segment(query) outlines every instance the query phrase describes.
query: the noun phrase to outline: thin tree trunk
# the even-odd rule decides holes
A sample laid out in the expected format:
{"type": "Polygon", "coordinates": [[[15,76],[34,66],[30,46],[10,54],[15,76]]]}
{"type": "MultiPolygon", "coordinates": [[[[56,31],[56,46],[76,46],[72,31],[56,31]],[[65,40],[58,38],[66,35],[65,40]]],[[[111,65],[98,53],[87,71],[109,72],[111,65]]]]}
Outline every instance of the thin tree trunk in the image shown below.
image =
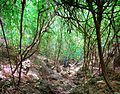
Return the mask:
{"type": "Polygon", "coordinates": [[[60,32],[60,40],[58,46],[59,44],[58,48],[58,52],[56,60],[57,59],[58,60],[61,52],[62,42],[62,32],[60,32]]]}

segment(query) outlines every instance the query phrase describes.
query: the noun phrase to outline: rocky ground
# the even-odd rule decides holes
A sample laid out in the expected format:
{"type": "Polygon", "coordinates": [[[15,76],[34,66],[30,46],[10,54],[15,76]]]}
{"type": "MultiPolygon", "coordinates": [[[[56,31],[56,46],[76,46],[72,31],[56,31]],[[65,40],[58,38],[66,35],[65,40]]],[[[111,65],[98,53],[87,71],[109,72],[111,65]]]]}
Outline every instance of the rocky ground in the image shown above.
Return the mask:
{"type": "MultiPolygon", "coordinates": [[[[19,88],[14,87],[12,79],[14,75],[14,80],[17,84],[19,73],[19,67],[12,76],[11,70],[14,71],[16,66],[15,63],[12,63],[11,66],[10,66],[8,58],[4,56],[2,57],[0,57],[0,94],[112,94],[107,87],[107,86],[103,79],[102,75],[99,75],[98,70],[99,72],[99,68],[98,67],[94,67],[93,70],[93,74],[92,74],[88,71],[87,70],[88,74],[87,77],[83,68],[83,63],[82,61],[75,63],[77,62],[70,62],[68,66],[64,67],[63,62],[61,63],[58,61],[49,59],[43,56],[41,56],[38,54],[34,54],[32,57],[22,62],[23,66],[21,74],[21,83],[19,88]]],[[[115,72],[111,71],[113,70],[108,71],[109,76],[111,81],[111,83],[116,93],[114,94],[120,94],[120,73],[119,68],[115,70],[117,71],[115,72]]]]}

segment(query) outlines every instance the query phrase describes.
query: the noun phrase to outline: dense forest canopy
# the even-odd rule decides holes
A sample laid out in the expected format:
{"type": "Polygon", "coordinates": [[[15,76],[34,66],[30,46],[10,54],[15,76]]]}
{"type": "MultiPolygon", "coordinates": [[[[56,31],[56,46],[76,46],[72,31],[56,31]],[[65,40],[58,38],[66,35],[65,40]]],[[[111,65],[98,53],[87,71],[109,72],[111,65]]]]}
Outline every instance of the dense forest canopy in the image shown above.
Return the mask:
{"type": "MultiPolygon", "coordinates": [[[[85,73],[87,73],[87,69],[91,63],[97,62],[98,65],[101,66],[102,73],[105,81],[110,90],[113,92],[113,89],[109,81],[106,70],[108,65],[111,60],[110,58],[114,56],[114,57],[118,57],[120,54],[120,0],[0,0],[0,22],[1,26],[0,31],[0,46],[4,44],[6,46],[8,55],[10,55],[9,47],[11,47],[15,50],[16,56],[19,56],[20,65],[22,61],[23,61],[32,56],[37,52],[37,54],[41,55],[54,60],[63,61],[65,58],[70,59],[74,59],[78,62],[82,60],[84,61],[85,73]]],[[[118,63],[120,61],[117,59],[118,63]]],[[[22,64],[21,67],[22,69],[22,64]]]]}
{"type": "MultiPolygon", "coordinates": [[[[38,28],[39,31],[42,24],[43,25],[45,30],[42,33],[43,37],[41,41],[40,49],[42,54],[46,55],[49,57],[56,57],[57,59],[57,54],[60,54],[60,58],[61,56],[63,57],[67,55],[67,57],[71,58],[75,57],[74,58],[78,59],[82,57],[83,53],[83,42],[84,38],[82,37],[85,33],[86,38],[90,38],[91,36],[90,42],[94,42],[95,43],[89,43],[92,45],[97,43],[93,40],[96,40],[95,26],[91,11],[89,8],[89,4],[88,3],[86,3],[90,1],[68,0],[57,0],[59,1],[51,0],[27,0],[25,4],[24,14],[23,19],[23,38],[22,45],[29,45],[32,41],[38,28]],[[58,52],[59,48],[61,49],[60,53],[56,53],[56,51],[58,52]],[[48,23],[49,25],[50,26],[45,27],[48,23]],[[37,27],[38,23],[39,21],[39,26],[37,27]],[[38,16],[39,14],[39,18],[38,20],[38,16]],[[69,55],[72,54],[72,56],[69,55]]],[[[4,27],[7,39],[11,42],[9,43],[17,47],[19,46],[19,42],[20,34],[19,34],[21,18],[21,14],[22,8],[21,1],[16,0],[12,0],[4,1],[5,0],[1,1],[1,18],[4,24],[4,27]]],[[[115,35],[119,35],[119,18],[120,14],[119,5],[120,4],[119,0],[113,1],[108,1],[104,0],[102,1],[103,7],[102,19],[101,26],[101,37],[102,47],[105,46],[107,42],[113,41],[113,36],[115,35]],[[106,37],[111,36],[108,38],[106,37]]],[[[97,5],[98,7],[97,1],[93,1],[92,4],[92,8],[95,13],[95,16],[97,16],[97,10],[98,12],[97,5]]],[[[0,32],[1,37],[2,36],[2,32],[0,32]]]]}
{"type": "MultiPolygon", "coordinates": [[[[65,57],[63,56],[67,56],[71,58],[76,57],[76,59],[78,59],[83,56],[81,56],[83,52],[83,37],[80,36],[83,34],[79,33],[79,30],[74,27],[73,26],[69,27],[70,24],[66,24],[64,20],[56,15],[54,10],[55,4],[53,1],[46,1],[42,0],[44,1],[27,1],[24,12],[23,25],[23,39],[22,44],[24,45],[28,45],[31,43],[36,32],[37,26],[37,18],[39,13],[40,19],[40,24],[44,23],[42,21],[46,24],[50,24],[42,34],[43,34],[43,39],[42,37],[40,48],[41,52],[43,55],[47,55],[49,57],[57,57],[56,55],[57,53],[55,52],[58,51],[59,50],[59,46],[61,45],[60,49],[61,49],[60,56],[65,57]],[[72,33],[71,34],[68,32],[72,31],[72,33]],[[49,23],[49,21],[51,18],[51,22],[49,23]],[[77,43],[79,39],[79,41],[81,42],[77,43]],[[68,55],[72,54],[72,56],[70,56],[68,55]],[[52,17],[53,16],[55,17],[52,17]],[[76,32],[73,32],[74,31],[76,32]],[[69,42],[70,41],[72,42],[69,42]]],[[[1,11],[1,18],[3,19],[4,23],[4,27],[6,34],[7,39],[10,40],[10,44],[15,46],[17,47],[19,46],[19,42],[20,34],[19,36],[20,23],[21,17],[20,19],[21,13],[21,2],[19,1],[4,1],[2,2],[1,11]]],[[[0,33],[2,37],[2,32],[0,32],[0,33]]]]}

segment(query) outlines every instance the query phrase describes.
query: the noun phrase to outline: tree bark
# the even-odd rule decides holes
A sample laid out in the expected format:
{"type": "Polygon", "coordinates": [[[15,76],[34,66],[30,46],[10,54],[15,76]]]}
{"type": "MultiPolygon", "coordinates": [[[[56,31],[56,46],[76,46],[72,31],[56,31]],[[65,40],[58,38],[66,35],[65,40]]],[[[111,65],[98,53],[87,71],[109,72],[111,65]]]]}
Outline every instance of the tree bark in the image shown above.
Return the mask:
{"type": "Polygon", "coordinates": [[[102,19],[103,9],[102,1],[100,0],[98,0],[96,1],[97,5],[97,10],[98,10],[96,15],[95,12],[93,8],[92,1],[91,0],[87,0],[88,6],[92,14],[95,26],[96,30],[97,41],[98,47],[99,56],[100,62],[101,67],[103,76],[106,83],[108,87],[111,91],[112,92],[114,92],[112,87],[108,79],[108,74],[107,76],[106,68],[103,58],[102,48],[101,43],[101,36],[100,31],[101,23],[102,19]]]}

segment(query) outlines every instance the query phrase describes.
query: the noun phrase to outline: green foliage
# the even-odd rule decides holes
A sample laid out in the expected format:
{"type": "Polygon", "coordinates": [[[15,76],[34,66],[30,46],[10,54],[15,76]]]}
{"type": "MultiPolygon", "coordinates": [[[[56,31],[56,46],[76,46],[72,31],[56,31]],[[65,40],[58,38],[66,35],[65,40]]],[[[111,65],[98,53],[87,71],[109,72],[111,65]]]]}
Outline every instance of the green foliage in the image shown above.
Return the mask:
{"type": "MultiPolygon", "coordinates": [[[[70,6],[66,6],[65,5],[64,10],[62,6],[57,6],[55,5],[57,4],[52,1],[54,0],[27,0],[26,3],[24,14],[23,23],[23,35],[22,44],[23,46],[27,46],[31,44],[37,30],[37,25],[38,13],[39,13],[40,17],[39,26],[42,26],[41,22],[45,22],[43,24],[47,23],[51,17],[51,15],[55,16],[54,18],[52,23],[46,31],[47,32],[42,33],[42,39],[39,48],[39,50],[41,54],[51,58],[57,58],[61,59],[65,57],[79,59],[83,58],[83,47],[84,45],[88,46],[89,42],[92,45],[96,44],[96,35],[94,26],[94,22],[92,16],[88,10],[86,8],[87,4],[83,1],[80,2],[79,0],[76,3],[84,5],[83,9],[75,8],[70,6]],[[66,17],[69,16],[74,19],[69,19],[65,18],[63,19],[55,14],[55,12],[61,12],[59,13],[66,17]],[[84,43],[84,34],[89,41],[87,41],[85,45],[84,43]],[[56,8],[57,7],[58,10],[55,10],[56,8]]],[[[0,10],[1,16],[3,22],[6,35],[6,36],[9,41],[10,45],[13,45],[17,47],[19,46],[20,35],[19,30],[20,32],[21,9],[21,0],[1,0],[0,4],[1,6],[0,10]]],[[[120,25],[119,23],[119,19],[120,13],[116,12],[115,12],[114,17],[115,23],[113,24],[115,29],[115,31],[112,26],[113,25],[106,27],[110,23],[109,18],[110,20],[111,15],[109,14],[112,9],[112,7],[110,8],[105,10],[103,15],[103,19],[101,27],[102,45],[104,46],[106,42],[110,41],[111,41],[113,36],[117,31],[117,35],[120,35],[119,30],[120,25]],[[108,41],[106,41],[109,31],[111,31],[109,37],[108,41]]],[[[114,11],[119,11],[119,6],[116,6],[114,11]]],[[[94,10],[96,8],[96,4],[94,3],[93,2],[93,6],[94,10]]],[[[2,36],[2,31],[0,28],[0,36],[2,36]]],[[[58,0],[59,3],[63,3],[63,1],[58,0]]],[[[119,0],[118,0],[117,4],[119,4],[119,0]]],[[[114,2],[110,3],[114,5],[114,2]]],[[[38,28],[39,31],[41,29],[39,28],[38,28]]]]}

